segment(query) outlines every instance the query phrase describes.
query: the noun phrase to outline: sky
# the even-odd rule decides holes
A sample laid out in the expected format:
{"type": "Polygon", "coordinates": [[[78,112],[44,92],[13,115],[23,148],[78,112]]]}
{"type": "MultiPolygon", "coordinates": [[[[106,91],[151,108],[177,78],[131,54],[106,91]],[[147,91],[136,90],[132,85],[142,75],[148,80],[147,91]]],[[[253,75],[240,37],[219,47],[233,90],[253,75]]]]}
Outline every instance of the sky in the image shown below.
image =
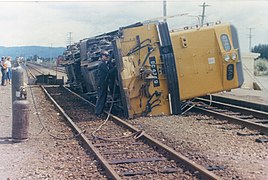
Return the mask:
{"type": "MultiPolygon", "coordinates": [[[[41,46],[64,47],[67,45],[68,33],[71,32],[72,37],[72,41],[76,42],[82,39],[118,29],[119,27],[160,17],[163,15],[163,0],[118,0],[114,1],[110,0],[88,1],[30,1],[0,1],[0,46],[27,46],[36,45],[41,46]]],[[[202,7],[199,6],[204,2],[209,5],[206,9],[205,22],[214,22],[218,21],[231,23],[237,28],[242,52],[249,52],[249,28],[252,28],[252,46],[260,44],[268,44],[268,0],[209,0],[205,1],[197,0],[167,0],[167,15],[186,14],[186,15],[168,19],[170,29],[177,29],[198,24],[198,16],[202,14],[202,7]]]]}

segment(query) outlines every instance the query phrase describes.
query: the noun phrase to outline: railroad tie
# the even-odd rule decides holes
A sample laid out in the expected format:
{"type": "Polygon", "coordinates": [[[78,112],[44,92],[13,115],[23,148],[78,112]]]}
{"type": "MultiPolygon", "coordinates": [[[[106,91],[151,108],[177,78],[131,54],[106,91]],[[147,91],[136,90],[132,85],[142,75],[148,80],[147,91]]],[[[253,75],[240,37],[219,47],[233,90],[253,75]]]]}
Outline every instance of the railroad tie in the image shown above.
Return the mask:
{"type": "Polygon", "coordinates": [[[241,113],[239,112],[227,112],[224,114],[231,115],[241,115],[241,113]]]}
{"type": "Polygon", "coordinates": [[[148,149],[138,150],[140,151],[134,150],[119,150],[121,151],[117,150],[117,151],[112,150],[108,151],[110,150],[102,152],[104,155],[121,154],[133,153],[137,153],[144,152],[142,153],[146,152],[149,152],[153,150],[151,149],[150,149],[146,148],[148,149]]]}
{"type": "Polygon", "coordinates": [[[224,109],[213,109],[213,111],[220,112],[228,112],[228,110],[224,109]]]}
{"type": "Polygon", "coordinates": [[[131,163],[146,162],[152,162],[161,161],[165,161],[168,159],[164,157],[158,158],[160,157],[154,157],[152,158],[138,158],[122,159],[118,159],[112,160],[108,163],[111,164],[120,164],[131,163]]]}
{"type": "Polygon", "coordinates": [[[240,115],[236,117],[239,117],[237,118],[244,119],[250,119],[255,118],[251,115],[240,115]]]}
{"type": "Polygon", "coordinates": [[[237,135],[242,136],[253,136],[262,135],[262,133],[261,132],[255,133],[245,133],[237,132],[237,135]]]}
{"type": "MultiPolygon", "coordinates": [[[[151,174],[158,173],[155,171],[149,170],[151,171],[133,171],[135,172],[127,171],[124,172],[120,175],[127,176],[131,176],[140,175],[151,174]]],[[[161,173],[172,173],[180,171],[176,168],[162,168],[164,169],[160,169],[157,171],[161,173]]]]}
{"type": "Polygon", "coordinates": [[[267,143],[268,141],[268,139],[263,138],[259,138],[255,140],[256,142],[263,143],[267,143]]]}
{"type": "Polygon", "coordinates": [[[256,119],[258,120],[255,119],[253,120],[249,120],[252,122],[257,123],[261,123],[265,124],[268,123],[268,120],[262,120],[256,119]]]}

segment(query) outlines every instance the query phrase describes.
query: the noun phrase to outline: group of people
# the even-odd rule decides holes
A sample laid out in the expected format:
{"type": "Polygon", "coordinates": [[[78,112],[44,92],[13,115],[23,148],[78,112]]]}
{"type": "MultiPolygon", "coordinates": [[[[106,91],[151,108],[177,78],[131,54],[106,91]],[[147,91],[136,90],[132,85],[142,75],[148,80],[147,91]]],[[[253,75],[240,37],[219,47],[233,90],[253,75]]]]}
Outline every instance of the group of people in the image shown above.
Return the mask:
{"type": "Polygon", "coordinates": [[[1,59],[1,63],[0,64],[2,77],[1,80],[1,84],[2,86],[6,86],[7,84],[11,84],[12,75],[12,71],[11,67],[12,67],[11,63],[12,59],[10,56],[6,57],[3,56],[1,59]]]}

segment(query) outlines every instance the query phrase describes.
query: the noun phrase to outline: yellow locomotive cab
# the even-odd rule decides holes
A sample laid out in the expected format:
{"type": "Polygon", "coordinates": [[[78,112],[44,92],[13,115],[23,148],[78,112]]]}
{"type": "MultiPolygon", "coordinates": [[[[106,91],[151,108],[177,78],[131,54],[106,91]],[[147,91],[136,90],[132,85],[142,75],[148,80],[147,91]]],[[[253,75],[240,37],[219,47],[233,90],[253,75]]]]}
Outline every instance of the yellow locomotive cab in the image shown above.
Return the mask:
{"type": "Polygon", "coordinates": [[[171,33],[172,44],[176,61],[176,65],[178,72],[178,78],[180,85],[180,96],[181,100],[188,99],[208,94],[232,89],[241,86],[243,79],[239,79],[239,77],[243,77],[242,72],[238,70],[241,66],[239,51],[239,47],[233,44],[233,38],[238,38],[235,36],[233,37],[231,32],[233,27],[228,24],[221,24],[219,25],[211,26],[198,29],[194,29],[171,33]]]}

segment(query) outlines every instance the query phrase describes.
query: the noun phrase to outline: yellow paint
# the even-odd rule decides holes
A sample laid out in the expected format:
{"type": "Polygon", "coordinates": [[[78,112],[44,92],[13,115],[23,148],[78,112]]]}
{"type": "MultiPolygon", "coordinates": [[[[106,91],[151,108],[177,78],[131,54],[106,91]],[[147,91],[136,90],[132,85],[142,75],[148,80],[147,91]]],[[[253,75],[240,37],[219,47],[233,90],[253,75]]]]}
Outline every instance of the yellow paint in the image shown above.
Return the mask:
{"type": "MultiPolygon", "coordinates": [[[[172,42],[179,82],[181,100],[189,99],[191,98],[234,88],[238,87],[238,79],[236,71],[236,62],[240,60],[231,60],[227,62],[222,58],[227,54],[231,57],[232,53],[236,53],[238,58],[238,50],[233,48],[230,29],[230,25],[226,24],[224,25],[219,25],[197,29],[186,30],[178,32],[171,32],[170,34],[172,42]],[[226,34],[229,38],[231,49],[227,52],[225,51],[221,42],[221,34],[226,34]],[[234,64],[234,69],[235,71],[233,80],[227,80],[227,64],[234,64]]],[[[155,24],[150,24],[139,27],[124,29],[122,38],[117,40],[117,46],[121,53],[122,61],[122,68],[120,74],[123,81],[123,85],[128,104],[129,116],[132,117],[142,115],[145,111],[148,98],[142,89],[147,81],[147,94],[151,95],[156,91],[161,93],[160,102],[159,106],[155,107],[148,115],[156,116],[159,115],[169,115],[170,113],[168,97],[168,91],[166,79],[164,72],[164,66],[160,59],[158,31],[155,24]],[[155,57],[160,85],[159,87],[154,87],[152,81],[148,80],[151,75],[144,79],[141,73],[141,69],[146,70],[150,70],[151,66],[148,59],[143,68],[142,64],[148,52],[148,47],[143,48],[140,50],[130,54],[128,54],[137,44],[137,36],[139,36],[140,42],[149,39],[151,40],[142,45],[149,43],[154,50],[148,57],[155,57]]],[[[155,96],[151,101],[151,102],[155,100],[155,96]]]]}
{"type": "Polygon", "coordinates": [[[226,62],[223,58],[225,54],[229,54],[231,56],[232,53],[237,53],[237,50],[233,49],[233,48],[230,30],[230,26],[226,24],[222,25],[219,25],[197,29],[186,30],[178,32],[172,32],[171,35],[172,43],[175,57],[180,89],[180,98],[183,100],[221,91],[232,89],[238,87],[238,80],[236,70],[236,64],[237,60],[233,61],[226,62]],[[223,34],[227,34],[229,38],[232,49],[228,52],[225,51],[222,45],[220,37],[223,34]],[[235,73],[234,74],[234,78],[231,80],[227,80],[226,70],[227,64],[234,64],[235,73]],[[186,39],[187,43],[187,47],[183,46],[182,39],[186,39]]]}
{"type": "MultiPolygon", "coordinates": [[[[121,76],[123,80],[123,85],[126,90],[127,88],[126,95],[129,99],[129,113],[130,117],[142,115],[146,109],[146,105],[148,98],[141,91],[142,87],[147,83],[141,78],[140,70],[143,62],[148,52],[148,48],[146,47],[128,56],[127,55],[130,50],[137,46],[136,36],[139,36],[141,42],[149,38],[152,41],[143,43],[145,44],[149,43],[155,50],[151,53],[149,57],[155,57],[156,59],[156,64],[158,72],[158,76],[160,81],[160,87],[154,87],[152,82],[149,82],[148,91],[151,96],[155,91],[161,92],[160,100],[161,100],[160,106],[153,108],[152,112],[148,113],[149,117],[151,115],[155,116],[158,115],[170,115],[168,98],[168,91],[166,83],[166,77],[160,72],[163,71],[162,65],[164,64],[160,61],[159,44],[158,34],[157,32],[156,25],[152,24],[143,26],[123,30],[123,38],[117,41],[117,45],[120,49],[122,58],[123,68],[121,71],[121,76]]],[[[149,63],[149,58],[148,58],[145,64],[144,68],[150,70],[151,66],[149,63]]],[[[151,101],[151,102],[155,100],[155,96],[151,101]]]]}

